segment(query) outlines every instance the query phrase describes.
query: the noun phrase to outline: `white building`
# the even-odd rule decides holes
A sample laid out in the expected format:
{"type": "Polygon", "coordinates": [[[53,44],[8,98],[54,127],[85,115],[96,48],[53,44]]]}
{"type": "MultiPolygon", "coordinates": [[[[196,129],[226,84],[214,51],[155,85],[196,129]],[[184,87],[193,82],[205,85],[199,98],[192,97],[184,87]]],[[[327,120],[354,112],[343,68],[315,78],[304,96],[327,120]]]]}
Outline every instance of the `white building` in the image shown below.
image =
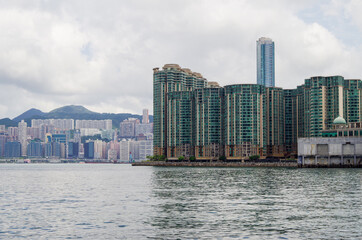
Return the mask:
{"type": "Polygon", "coordinates": [[[143,109],[143,113],[142,124],[148,124],[149,122],[149,113],[148,109],[143,109]]]}
{"type": "Polygon", "coordinates": [[[125,139],[124,139],[119,143],[120,147],[120,161],[128,161],[126,162],[130,161],[130,142],[125,139]]]}
{"type": "Polygon", "coordinates": [[[107,146],[106,142],[104,142],[100,140],[95,140],[94,143],[94,159],[106,159],[106,144],[107,146]]]}
{"type": "Polygon", "coordinates": [[[145,135],[151,133],[153,133],[153,123],[150,123],[146,124],[139,124],[135,125],[135,135],[138,136],[142,134],[145,135]]]}
{"type": "Polygon", "coordinates": [[[112,128],[112,120],[108,119],[106,120],[76,120],[75,125],[76,125],[75,127],[76,129],[87,128],[94,128],[98,129],[111,130],[112,128]]]}
{"type": "Polygon", "coordinates": [[[108,160],[112,161],[117,160],[117,150],[113,149],[109,149],[108,152],[108,160]]]}
{"type": "Polygon", "coordinates": [[[27,123],[22,120],[22,121],[18,123],[19,139],[20,144],[21,142],[21,154],[22,156],[26,156],[27,154],[27,123]]]}
{"type": "Polygon", "coordinates": [[[139,141],[131,141],[129,142],[130,144],[130,159],[131,161],[135,161],[139,160],[139,141]]]}
{"type": "Polygon", "coordinates": [[[40,128],[42,124],[43,125],[53,125],[56,129],[61,131],[72,130],[74,129],[74,119],[32,119],[31,124],[32,127],[36,127],[40,128]]]}
{"type": "Polygon", "coordinates": [[[153,140],[142,140],[144,141],[139,141],[139,160],[147,160],[147,156],[152,156],[153,154],[153,140]]]}
{"type": "Polygon", "coordinates": [[[83,136],[93,136],[99,134],[101,134],[101,130],[96,128],[81,128],[80,131],[80,135],[83,136]]]}
{"type": "Polygon", "coordinates": [[[362,137],[321,137],[317,138],[298,138],[298,164],[303,167],[316,166],[321,166],[325,167],[332,166],[362,166],[362,137]]]}
{"type": "Polygon", "coordinates": [[[129,118],[120,123],[120,136],[123,137],[134,137],[135,135],[135,133],[136,125],[140,124],[140,123],[139,119],[133,118],[129,118]]]}
{"type": "Polygon", "coordinates": [[[19,131],[18,127],[8,127],[7,132],[8,136],[10,137],[11,141],[15,141],[18,140],[19,132],[19,131]]]}

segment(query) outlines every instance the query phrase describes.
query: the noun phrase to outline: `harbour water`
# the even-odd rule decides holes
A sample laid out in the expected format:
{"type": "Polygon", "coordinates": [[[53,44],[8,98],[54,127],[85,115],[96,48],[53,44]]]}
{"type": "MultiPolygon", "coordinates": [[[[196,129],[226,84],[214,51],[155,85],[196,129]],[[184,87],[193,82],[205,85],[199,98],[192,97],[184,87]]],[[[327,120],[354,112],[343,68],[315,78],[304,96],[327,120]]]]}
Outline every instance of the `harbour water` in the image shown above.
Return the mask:
{"type": "Polygon", "coordinates": [[[362,169],[308,169],[286,168],[187,168],[133,167],[129,165],[97,164],[0,164],[0,239],[17,239],[21,238],[34,239],[159,239],[286,239],[362,239],[361,197],[362,169]]]}

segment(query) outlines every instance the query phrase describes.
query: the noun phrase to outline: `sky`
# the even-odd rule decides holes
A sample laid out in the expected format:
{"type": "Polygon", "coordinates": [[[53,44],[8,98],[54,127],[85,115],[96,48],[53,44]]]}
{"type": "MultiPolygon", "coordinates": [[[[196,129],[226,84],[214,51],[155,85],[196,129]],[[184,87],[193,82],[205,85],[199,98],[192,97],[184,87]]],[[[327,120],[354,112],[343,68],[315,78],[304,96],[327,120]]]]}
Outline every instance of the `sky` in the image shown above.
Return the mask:
{"type": "Polygon", "coordinates": [[[46,112],[65,105],[82,105],[93,111],[105,113],[132,113],[141,114],[143,108],[148,108],[152,114],[153,80],[153,68],[169,63],[176,63],[183,67],[202,74],[209,81],[216,81],[223,86],[231,84],[256,83],[256,40],[261,37],[271,37],[275,43],[275,82],[277,87],[293,88],[304,83],[305,79],[315,76],[341,75],[348,79],[362,79],[362,0],[174,0],[96,0],[0,0],[0,118],[13,118],[31,108],[36,108],[46,112]]]}

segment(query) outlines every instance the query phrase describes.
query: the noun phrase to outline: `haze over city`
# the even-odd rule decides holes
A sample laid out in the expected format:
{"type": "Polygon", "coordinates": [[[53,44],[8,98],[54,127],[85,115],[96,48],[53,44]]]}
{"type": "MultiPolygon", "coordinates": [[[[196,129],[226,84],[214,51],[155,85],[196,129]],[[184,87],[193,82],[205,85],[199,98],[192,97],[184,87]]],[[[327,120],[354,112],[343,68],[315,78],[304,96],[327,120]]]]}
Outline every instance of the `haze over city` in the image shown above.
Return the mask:
{"type": "Polygon", "coordinates": [[[240,83],[256,83],[256,40],[263,36],[272,38],[275,43],[275,86],[291,89],[303,83],[306,78],[318,75],[341,75],[347,78],[361,78],[360,64],[362,57],[361,33],[362,27],[362,3],[356,0],[336,1],[332,0],[320,1],[254,1],[134,1],[130,2],[112,1],[27,1],[0,1],[0,25],[2,29],[0,64],[0,118],[8,117],[12,118],[33,107],[46,112],[63,105],[74,104],[83,105],[93,111],[118,113],[122,112],[139,113],[139,109],[148,108],[152,111],[152,68],[161,67],[166,63],[176,63],[201,73],[210,81],[217,81],[221,85],[240,83]]]}

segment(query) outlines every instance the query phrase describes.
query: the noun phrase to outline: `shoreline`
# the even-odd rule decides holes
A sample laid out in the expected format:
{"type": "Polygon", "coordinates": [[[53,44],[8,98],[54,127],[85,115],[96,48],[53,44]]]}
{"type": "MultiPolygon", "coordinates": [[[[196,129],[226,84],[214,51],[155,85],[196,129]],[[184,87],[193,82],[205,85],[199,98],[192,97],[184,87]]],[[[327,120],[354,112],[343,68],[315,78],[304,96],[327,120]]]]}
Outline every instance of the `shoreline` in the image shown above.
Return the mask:
{"type": "Polygon", "coordinates": [[[138,162],[132,163],[132,166],[145,166],[166,167],[269,167],[298,168],[298,166],[297,162],[243,162],[189,162],[158,162],[154,161],[152,162],[138,162]]]}
{"type": "Polygon", "coordinates": [[[302,166],[296,162],[159,162],[155,161],[153,162],[136,162],[132,163],[132,166],[141,166],[164,167],[227,167],[233,168],[250,167],[257,167],[278,168],[362,168],[362,165],[338,165],[338,164],[327,166],[329,165],[306,165],[302,166]]]}

